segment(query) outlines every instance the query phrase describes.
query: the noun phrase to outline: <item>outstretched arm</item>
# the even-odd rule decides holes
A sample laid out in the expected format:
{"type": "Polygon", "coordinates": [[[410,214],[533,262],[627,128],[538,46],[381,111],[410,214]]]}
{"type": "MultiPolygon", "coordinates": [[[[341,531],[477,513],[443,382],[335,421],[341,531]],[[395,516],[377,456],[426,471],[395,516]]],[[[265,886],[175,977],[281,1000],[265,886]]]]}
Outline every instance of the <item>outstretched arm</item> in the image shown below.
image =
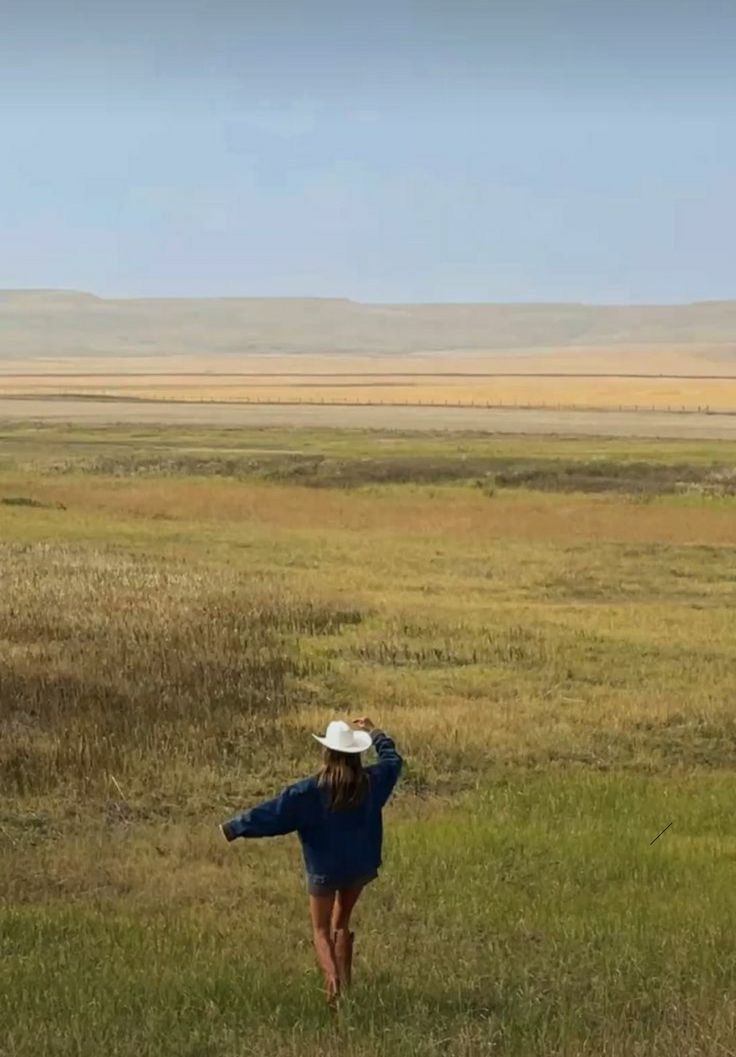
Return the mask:
{"type": "Polygon", "coordinates": [[[285,835],[300,829],[304,791],[296,786],[290,786],[277,797],[248,810],[221,824],[220,828],[225,838],[231,841],[238,837],[251,838],[285,835]]]}

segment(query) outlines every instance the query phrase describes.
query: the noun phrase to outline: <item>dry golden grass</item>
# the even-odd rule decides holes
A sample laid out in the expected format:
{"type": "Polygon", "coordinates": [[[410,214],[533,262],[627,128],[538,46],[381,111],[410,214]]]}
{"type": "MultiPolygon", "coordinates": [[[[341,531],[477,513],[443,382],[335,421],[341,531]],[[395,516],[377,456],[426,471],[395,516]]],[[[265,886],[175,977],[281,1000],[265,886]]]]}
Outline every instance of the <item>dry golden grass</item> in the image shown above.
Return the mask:
{"type": "Polygon", "coordinates": [[[216,382],[205,376],[187,379],[172,377],[165,381],[128,378],[96,379],[92,378],[5,382],[0,388],[0,395],[40,397],[54,395],[121,397],[162,401],[285,403],[323,403],[456,406],[499,406],[622,409],[635,408],[679,411],[706,408],[718,411],[736,411],[736,380],[716,379],[593,379],[576,377],[548,378],[529,376],[522,378],[443,379],[427,375],[408,384],[385,377],[378,379],[356,378],[348,383],[338,377],[314,379],[307,376],[284,383],[265,377],[246,383],[241,379],[220,379],[216,382]]]}
{"type": "Polygon", "coordinates": [[[493,353],[486,356],[292,357],[287,356],[215,358],[205,365],[201,359],[112,360],[93,365],[89,360],[69,360],[61,368],[47,363],[24,369],[6,361],[0,372],[0,396],[83,395],[177,401],[274,402],[495,405],[608,408],[631,407],[736,410],[736,379],[722,376],[736,373],[733,358],[725,354],[708,356],[688,348],[666,349],[647,347],[630,349],[561,349],[520,351],[512,355],[493,353]],[[626,373],[663,375],[667,377],[621,377],[626,373]],[[522,372],[523,377],[502,377],[504,372],[522,372]],[[562,373],[565,377],[543,377],[544,372],[562,373]],[[609,377],[583,377],[591,372],[609,377]],[[690,373],[701,377],[673,377],[690,373]]]}
{"type": "MultiPolygon", "coordinates": [[[[110,478],[98,475],[34,476],[5,472],[5,494],[32,494],[47,510],[5,509],[5,539],[78,539],[163,553],[172,566],[143,565],[95,551],[92,561],[66,548],[11,552],[4,577],[6,613],[22,614],[25,633],[5,633],[16,673],[35,694],[68,692],[70,678],[82,697],[87,680],[97,695],[99,673],[129,671],[106,706],[112,708],[141,680],[157,695],[158,652],[166,653],[168,678],[193,684],[185,700],[198,693],[192,662],[205,695],[212,698],[211,680],[251,678],[247,653],[238,659],[235,617],[259,656],[272,640],[261,630],[260,611],[277,627],[307,619],[306,599],[315,599],[318,613],[364,613],[359,630],[343,630],[331,664],[338,701],[361,699],[400,727],[409,745],[422,743],[426,767],[447,779],[448,755],[473,770],[479,752],[510,760],[592,752],[602,728],[617,752],[638,761],[652,751],[640,729],[668,730],[685,713],[717,727],[724,715],[725,699],[706,691],[715,671],[711,650],[729,650],[731,579],[707,573],[710,557],[736,545],[736,524],[731,501],[674,499],[643,502],[625,497],[502,492],[489,496],[474,487],[375,487],[357,492],[212,478],[110,478]],[[696,627],[671,613],[667,599],[673,590],[692,595],[711,610],[696,627]],[[567,688],[568,673],[592,654],[606,678],[592,695],[586,679],[567,688]],[[652,666],[651,657],[677,643],[681,652],[652,666]],[[486,720],[479,740],[472,721],[480,705],[486,720]],[[96,641],[93,671],[85,675],[90,641],[96,641]],[[636,601],[651,597],[657,608],[640,608],[636,601]],[[43,682],[34,682],[39,664],[45,671],[43,682]]],[[[138,751],[119,757],[107,745],[78,741],[66,719],[58,737],[41,749],[44,763],[22,764],[28,773],[49,772],[50,757],[62,768],[93,765],[139,783],[151,775],[138,751]]],[[[203,722],[212,732],[233,719],[229,709],[193,723],[163,772],[160,757],[169,744],[139,734],[160,774],[180,794],[193,761],[210,784],[215,780],[197,730],[203,722]]],[[[325,709],[322,647],[294,708],[284,699],[281,728],[290,745],[305,727],[319,727],[325,709]]],[[[233,683],[233,708],[242,694],[233,683]]],[[[143,724],[146,703],[135,706],[143,724]]]]}
{"type": "Polygon", "coordinates": [[[702,499],[676,505],[657,502],[647,503],[631,498],[501,491],[491,498],[472,488],[371,490],[355,493],[232,480],[186,479],[138,479],[124,483],[96,478],[54,477],[33,481],[21,474],[6,476],[5,490],[21,494],[28,491],[47,503],[63,503],[78,516],[91,515],[191,523],[229,524],[247,530],[341,534],[343,541],[363,547],[369,539],[421,539],[445,537],[462,544],[476,542],[492,545],[497,540],[564,543],[636,543],[727,546],[736,545],[736,522],[731,505],[702,499]]]}

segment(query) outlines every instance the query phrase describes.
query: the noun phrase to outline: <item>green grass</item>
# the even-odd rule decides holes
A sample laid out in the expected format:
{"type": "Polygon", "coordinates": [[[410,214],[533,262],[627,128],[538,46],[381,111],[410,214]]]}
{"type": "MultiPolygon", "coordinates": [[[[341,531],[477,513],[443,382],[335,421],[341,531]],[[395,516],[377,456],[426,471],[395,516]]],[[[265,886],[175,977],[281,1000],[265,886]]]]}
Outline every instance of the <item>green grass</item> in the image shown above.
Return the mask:
{"type": "MultiPolygon", "coordinates": [[[[240,1057],[396,1057],[443,1054],[453,1057],[715,1057],[734,1052],[736,1002],[733,808],[736,562],[733,498],[602,495],[500,488],[490,497],[466,481],[312,489],[251,474],[89,473],[86,461],[113,445],[130,454],[143,442],[180,460],[185,448],[255,447],[254,434],[18,429],[5,433],[0,467],[0,523],[0,696],[4,712],[0,753],[0,1054],[4,1057],[240,1057]],[[323,1008],[311,947],[298,850],[295,840],[224,844],[215,827],[224,816],[317,766],[309,732],[357,709],[387,725],[407,755],[406,775],[387,816],[386,869],[359,907],[357,987],[335,1022],[323,1008]]],[[[413,459],[458,458],[457,445],[489,442],[338,434],[269,434],[264,444],[355,459],[394,443],[413,459]]],[[[627,460],[727,465],[729,446],[616,445],[613,473],[627,460]]],[[[586,445],[508,440],[500,455],[537,467],[550,458],[592,462],[586,445]]]]}
{"type": "Polygon", "coordinates": [[[649,496],[691,491],[713,495],[732,495],[736,490],[736,445],[726,442],[714,445],[696,441],[650,441],[602,438],[582,439],[546,438],[536,443],[479,434],[381,434],[369,431],[302,431],[299,435],[276,429],[186,431],[173,427],[152,431],[107,427],[92,432],[56,425],[32,430],[19,426],[0,432],[0,463],[7,470],[41,470],[58,474],[88,474],[120,478],[161,476],[250,479],[289,482],[323,488],[355,488],[376,485],[436,484],[470,481],[491,495],[498,486],[508,488],[528,487],[555,492],[619,493],[649,496]]]}
{"type": "Polygon", "coordinates": [[[40,458],[74,458],[76,454],[99,454],[109,451],[129,452],[138,455],[142,452],[203,453],[222,456],[255,452],[296,453],[308,456],[352,457],[483,456],[496,455],[501,458],[541,458],[574,460],[607,459],[618,462],[651,462],[662,465],[685,463],[736,462],[736,442],[697,440],[656,440],[603,437],[569,438],[556,436],[539,438],[495,436],[484,433],[445,431],[415,433],[400,431],[317,429],[237,428],[162,426],[143,428],[122,425],[90,428],[60,424],[38,424],[0,423],[0,440],[4,454],[40,458]]]}
{"type": "Polygon", "coordinates": [[[624,1055],[714,1054],[731,1039],[736,1022],[732,940],[736,919],[732,894],[734,845],[730,781],[713,777],[660,781],[581,773],[505,780],[455,807],[432,808],[420,819],[397,819],[391,827],[387,876],[367,894],[358,918],[357,991],[335,1026],[322,1008],[308,944],[300,887],[277,849],[266,848],[248,870],[249,847],[240,847],[218,865],[220,874],[235,875],[233,899],[169,906],[149,905],[132,891],[112,901],[98,895],[77,901],[19,904],[2,912],[3,962],[0,1007],[8,1053],[24,1057],[39,1053],[179,1056],[183,1054],[361,1054],[397,1055],[449,1053],[624,1055]],[[652,846],[650,841],[670,819],[674,826],[652,846]]]}

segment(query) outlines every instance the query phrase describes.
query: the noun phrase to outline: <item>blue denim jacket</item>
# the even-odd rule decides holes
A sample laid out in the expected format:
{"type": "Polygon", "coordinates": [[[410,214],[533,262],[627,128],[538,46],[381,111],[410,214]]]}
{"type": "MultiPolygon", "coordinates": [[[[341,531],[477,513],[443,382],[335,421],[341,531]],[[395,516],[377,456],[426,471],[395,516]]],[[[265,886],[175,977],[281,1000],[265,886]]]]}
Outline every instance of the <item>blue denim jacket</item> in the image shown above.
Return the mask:
{"type": "Polygon", "coordinates": [[[301,842],[308,883],[336,887],[346,886],[352,880],[376,872],[382,863],[382,809],[388,800],[399,777],[403,762],[391,738],[381,731],[375,729],[370,735],[380,760],[365,769],[369,779],[369,789],[362,803],[356,808],[339,811],[330,810],[326,791],[319,786],[317,776],[308,778],[288,787],[276,798],[246,811],[223,824],[222,829],[226,839],[268,837],[297,832],[301,842]]]}

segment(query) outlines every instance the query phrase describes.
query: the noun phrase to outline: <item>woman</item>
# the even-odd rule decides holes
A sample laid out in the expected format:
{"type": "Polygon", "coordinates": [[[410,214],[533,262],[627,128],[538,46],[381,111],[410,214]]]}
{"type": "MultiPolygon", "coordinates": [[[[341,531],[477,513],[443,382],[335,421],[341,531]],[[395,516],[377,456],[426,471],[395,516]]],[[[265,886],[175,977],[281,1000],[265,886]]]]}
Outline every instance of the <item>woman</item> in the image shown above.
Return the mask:
{"type": "Polygon", "coordinates": [[[290,786],[275,799],[260,805],[220,825],[225,839],[277,836],[297,831],[301,841],[306,870],[315,950],[324,978],[328,1001],[333,1007],[343,989],[350,985],[354,934],[350,930],[350,917],[365,885],[377,878],[382,861],[382,809],[391,795],[403,765],[392,740],[366,717],[355,720],[352,728],[344,721],[331,722],[324,737],[313,735],[326,749],[320,773],[290,786]],[[361,754],[373,744],[379,757],[378,763],[363,769],[361,754]]]}

